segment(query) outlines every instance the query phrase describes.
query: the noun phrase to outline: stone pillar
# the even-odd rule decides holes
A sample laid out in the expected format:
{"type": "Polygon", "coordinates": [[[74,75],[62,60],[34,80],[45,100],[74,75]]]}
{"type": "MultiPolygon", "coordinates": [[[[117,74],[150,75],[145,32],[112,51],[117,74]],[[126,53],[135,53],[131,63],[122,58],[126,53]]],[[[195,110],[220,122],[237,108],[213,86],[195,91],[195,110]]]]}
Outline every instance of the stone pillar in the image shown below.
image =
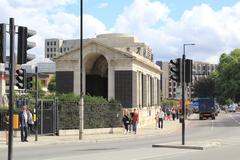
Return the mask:
{"type": "Polygon", "coordinates": [[[111,98],[115,99],[115,76],[113,66],[112,68],[110,64],[108,64],[108,100],[113,99],[111,98]]]}

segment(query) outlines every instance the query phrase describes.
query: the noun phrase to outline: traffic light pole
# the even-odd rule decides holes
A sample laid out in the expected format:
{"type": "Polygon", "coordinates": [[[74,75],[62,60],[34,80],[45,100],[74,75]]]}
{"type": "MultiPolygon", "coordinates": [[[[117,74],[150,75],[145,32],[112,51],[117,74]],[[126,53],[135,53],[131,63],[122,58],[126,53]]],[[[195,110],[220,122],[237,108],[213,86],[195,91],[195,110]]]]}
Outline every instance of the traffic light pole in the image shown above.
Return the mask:
{"type": "Polygon", "coordinates": [[[9,28],[10,40],[10,53],[9,74],[9,79],[10,83],[9,90],[9,129],[8,146],[8,160],[12,160],[12,156],[13,142],[13,117],[14,99],[14,82],[15,64],[15,58],[14,47],[15,33],[14,18],[10,18],[9,28]]]}
{"type": "Polygon", "coordinates": [[[82,76],[83,65],[82,67],[83,63],[83,0],[81,0],[80,3],[81,3],[80,6],[80,94],[79,111],[79,140],[82,140],[83,136],[84,122],[84,108],[83,91],[83,84],[82,82],[83,78],[82,80],[83,74],[82,76]]]}
{"type": "Polygon", "coordinates": [[[182,124],[182,145],[185,145],[185,113],[186,115],[185,110],[185,44],[183,45],[183,49],[182,64],[182,82],[181,80],[182,86],[182,117],[183,115],[182,124]]]}
{"type": "Polygon", "coordinates": [[[35,111],[34,109],[36,118],[35,127],[35,141],[39,140],[38,139],[38,68],[36,65],[35,70],[35,111]]]}

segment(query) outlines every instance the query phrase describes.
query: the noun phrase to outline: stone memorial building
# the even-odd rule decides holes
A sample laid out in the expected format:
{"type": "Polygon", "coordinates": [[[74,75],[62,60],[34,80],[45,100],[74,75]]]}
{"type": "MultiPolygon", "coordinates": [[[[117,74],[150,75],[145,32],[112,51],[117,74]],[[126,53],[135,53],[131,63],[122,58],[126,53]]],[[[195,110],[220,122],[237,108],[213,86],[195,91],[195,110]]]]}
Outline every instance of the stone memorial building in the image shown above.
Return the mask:
{"type": "MultiPolygon", "coordinates": [[[[83,88],[84,94],[88,94],[94,96],[102,96],[107,99],[114,99],[120,102],[125,107],[140,107],[138,108],[153,106],[159,106],[161,94],[160,87],[160,78],[161,72],[160,67],[153,62],[153,55],[149,46],[142,42],[139,42],[136,37],[126,34],[112,33],[110,34],[105,34],[97,35],[96,38],[84,39],[83,42],[83,88]]],[[[80,44],[64,54],[60,55],[53,60],[56,62],[56,88],[58,92],[80,94],[80,45],[80,44]]]]}

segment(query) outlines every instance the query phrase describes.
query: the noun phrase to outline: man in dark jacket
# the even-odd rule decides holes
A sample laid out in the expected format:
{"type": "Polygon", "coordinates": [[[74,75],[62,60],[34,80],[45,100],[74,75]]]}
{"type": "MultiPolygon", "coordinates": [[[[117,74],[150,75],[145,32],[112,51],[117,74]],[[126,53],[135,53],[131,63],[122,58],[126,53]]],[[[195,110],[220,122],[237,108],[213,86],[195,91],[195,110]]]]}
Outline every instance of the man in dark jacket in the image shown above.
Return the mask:
{"type": "Polygon", "coordinates": [[[27,138],[28,132],[27,134],[28,124],[28,117],[27,110],[27,106],[23,106],[22,109],[22,110],[19,114],[19,121],[21,132],[21,141],[24,142],[28,142],[27,138]]]}

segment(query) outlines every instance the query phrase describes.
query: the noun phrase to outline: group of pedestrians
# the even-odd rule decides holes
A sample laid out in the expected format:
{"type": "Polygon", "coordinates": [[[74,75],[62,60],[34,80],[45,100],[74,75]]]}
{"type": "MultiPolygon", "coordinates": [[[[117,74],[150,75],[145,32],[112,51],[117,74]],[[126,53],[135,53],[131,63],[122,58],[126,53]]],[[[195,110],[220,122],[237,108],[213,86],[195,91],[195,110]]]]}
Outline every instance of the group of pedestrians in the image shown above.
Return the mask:
{"type": "Polygon", "coordinates": [[[122,119],[124,127],[125,131],[124,129],[124,134],[131,133],[133,131],[134,134],[138,133],[137,132],[137,125],[139,121],[139,117],[138,113],[136,109],[134,109],[134,111],[130,113],[129,114],[128,110],[124,110],[123,118],[122,119]]]}
{"type": "Polygon", "coordinates": [[[161,128],[162,130],[163,126],[163,121],[166,120],[171,120],[175,121],[174,120],[179,118],[179,111],[177,109],[173,108],[167,108],[163,109],[160,109],[159,113],[158,111],[155,117],[156,122],[156,126],[157,128],[161,128]]]}
{"type": "MultiPolygon", "coordinates": [[[[34,122],[33,115],[30,109],[25,105],[25,107],[24,105],[18,115],[19,119],[19,125],[21,132],[21,142],[28,142],[27,137],[32,133],[34,133],[34,122]]],[[[8,144],[8,138],[9,122],[9,114],[10,113],[6,112],[4,120],[4,128],[5,132],[6,144],[8,144]]]]}

